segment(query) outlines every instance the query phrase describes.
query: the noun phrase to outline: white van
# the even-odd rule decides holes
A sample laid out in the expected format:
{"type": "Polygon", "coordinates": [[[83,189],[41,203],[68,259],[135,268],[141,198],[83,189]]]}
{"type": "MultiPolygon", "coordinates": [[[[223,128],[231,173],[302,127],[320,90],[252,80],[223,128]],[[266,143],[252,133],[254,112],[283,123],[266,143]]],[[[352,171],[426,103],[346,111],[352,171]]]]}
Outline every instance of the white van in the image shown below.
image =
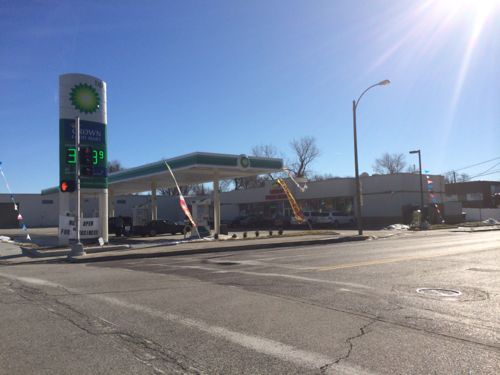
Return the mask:
{"type": "MultiPolygon", "coordinates": [[[[306,220],[310,223],[315,224],[329,224],[331,223],[328,212],[305,211],[304,211],[303,212],[304,216],[306,220]]],[[[296,220],[293,216],[291,219],[291,225],[298,225],[303,224],[296,221],[296,220]]]]}
{"type": "Polygon", "coordinates": [[[332,211],[328,213],[328,222],[336,227],[340,226],[341,225],[352,225],[356,222],[355,217],[349,214],[339,211],[332,211]]]}

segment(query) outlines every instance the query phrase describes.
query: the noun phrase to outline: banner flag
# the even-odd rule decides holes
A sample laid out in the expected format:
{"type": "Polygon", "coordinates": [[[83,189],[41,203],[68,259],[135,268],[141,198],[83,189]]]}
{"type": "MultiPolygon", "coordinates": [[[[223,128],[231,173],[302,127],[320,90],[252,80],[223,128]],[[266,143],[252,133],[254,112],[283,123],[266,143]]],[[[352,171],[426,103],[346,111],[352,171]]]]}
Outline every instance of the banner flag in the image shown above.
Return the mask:
{"type": "Polygon", "coordinates": [[[430,175],[426,174],[431,172],[429,170],[425,170],[426,176],[428,193],[430,200],[436,211],[442,223],[446,222],[445,221],[439,208],[438,203],[439,205],[439,200],[434,193],[433,184],[433,180],[432,180],[430,175]]]}
{"type": "Polygon", "coordinates": [[[179,199],[181,207],[185,215],[186,215],[193,226],[196,227],[196,224],[190,212],[185,200],[184,196],[181,194],[180,193],[179,199]]]}
{"type": "Polygon", "coordinates": [[[292,209],[294,213],[295,219],[299,222],[304,222],[305,218],[301,210],[293,196],[290,191],[284,180],[278,178],[277,182],[282,188],[287,196],[288,199],[292,209]]]}
{"type": "MultiPolygon", "coordinates": [[[[1,174],[8,192],[11,200],[14,206],[14,210],[18,212],[17,221],[18,219],[19,225],[22,230],[27,232],[27,228],[23,221],[24,221],[23,216],[22,217],[20,210],[19,212],[19,207],[16,203],[16,201],[4,172],[2,166],[1,167],[2,163],[0,160],[0,174],[1,174]]],[[[29,235],[29,233],[27,236],[30,241],[31,239],[29,235]]]]}
{"type": "Polygon", "coordinates": [[[191,214],[187,205],[184,197],[181,192],[180,188],[172,171],[170,167],[166,161],[164,161],[164,162],[168,169],[174,181],[179,194],[179,199],[181,207],[185,215],[186,215],[193,226],[193,227],[197,227],[197,226],[191,214]]]}

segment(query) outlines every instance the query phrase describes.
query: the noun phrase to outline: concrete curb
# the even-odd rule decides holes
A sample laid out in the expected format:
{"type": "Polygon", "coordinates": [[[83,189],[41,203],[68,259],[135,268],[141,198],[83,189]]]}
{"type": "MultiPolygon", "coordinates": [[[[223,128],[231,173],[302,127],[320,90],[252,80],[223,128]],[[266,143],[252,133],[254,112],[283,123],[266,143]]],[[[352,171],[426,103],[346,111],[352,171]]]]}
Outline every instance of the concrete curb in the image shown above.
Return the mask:
{"type": "Polygon", "coordinates": [[[458,227],[454,230],[452,230],[452,232],[456,232],[473,233],[480,232],[495,231],[500,230],[500,226],[496,225],[497,226],[487,227],[458,227]]]}
{"type": "MultiPolygon", "coordinates": [[[[37,249],[24,247],[21,246],[22,254],[31,258],[37,258],[65,256],[69,254],[71,250],[69,248],[65,249],[49,251],[41,251],[37,249]]],[[[130,245],[111,245],[113,246],[97,247],[90,247],[84,249],[88,253],[97,253],[110,251],[130,249],[130,245]]]]}
{"type": "Polygon", "coordinates": [[[147,253],[142,253],[138,252],[132,253],[110,254],[108,255],[95,257],[81,256],[73,257],[67,260],[72,263],[88,263],[109,261],[114,260],[141,259],[163,257],[185,255],[213,253],[262,249],[266,249],[303,246],[310,245],[321,245],[357,241],[363,241],[373,238],[369,236],[347,236],[313,240],[305,240],[285,242],[266,243],[217,247],[208,248],[167,251],[159,251],[147,253]]]}

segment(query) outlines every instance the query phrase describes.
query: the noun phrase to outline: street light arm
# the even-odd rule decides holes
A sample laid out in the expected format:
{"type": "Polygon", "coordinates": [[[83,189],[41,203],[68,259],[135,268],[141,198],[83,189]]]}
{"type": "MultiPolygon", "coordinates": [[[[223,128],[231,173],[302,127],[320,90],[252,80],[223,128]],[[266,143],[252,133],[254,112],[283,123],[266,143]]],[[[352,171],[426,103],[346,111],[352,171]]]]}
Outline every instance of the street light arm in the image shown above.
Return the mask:
{"type": "Polygon", "coordinates": [[[362,92],[362,93],[356,101],[355,104],[356,109],[357,107],[359,102],[366,92],[373,88],[374,87],[379,85],[379,83],[375,84],[374,84],[369,87],[362,92]]]}
{"type": "Polygon", "coordinates": [[[386,85],[390,83],[391,82],[387,79],[377,83],[370,86],[361,93],[361,94],[355,103],[355,110],[357,107],[359,102],[366,92],[373,88],[374,87],[384,85],[386,85]]]}

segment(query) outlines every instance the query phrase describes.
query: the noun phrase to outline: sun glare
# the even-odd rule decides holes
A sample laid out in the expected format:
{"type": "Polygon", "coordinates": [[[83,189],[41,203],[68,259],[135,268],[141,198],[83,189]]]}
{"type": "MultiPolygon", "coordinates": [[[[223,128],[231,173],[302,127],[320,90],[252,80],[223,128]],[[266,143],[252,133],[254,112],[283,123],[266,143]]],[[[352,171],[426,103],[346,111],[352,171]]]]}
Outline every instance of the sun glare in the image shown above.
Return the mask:
{"type": "Polygon", "coordinates": [[[484,39],[492,40],[491,30],[497,30],[500,17],[500,0],[415,0],[414,5],[403,10],[398,15],[388,13],[390,22],[373,28],[373,32],[381,48],[378,56],[373,59],[370,70],[378,69],[388,62],[392,68],[395,76],[400,72],[418,64],[422,72],[429,72],[424,67],[429,67],[433,72],[431,78],[439,77],[441,73],[455,76],[453,85],[449,89],[449,103],[443,114],[446,118],[440,126],[440,136],[445,142],[443,150],[447,147],[446,142],[455,124],[456,114],[474,63],[486,51],[480,50],[485,47],[484,39]],[[451,51],[448,62],[443,64],[447,57],[443,55],[443,51],[451,51]],[[447,67],[446,72],[442,72],[443,66],[447,67]]]}

